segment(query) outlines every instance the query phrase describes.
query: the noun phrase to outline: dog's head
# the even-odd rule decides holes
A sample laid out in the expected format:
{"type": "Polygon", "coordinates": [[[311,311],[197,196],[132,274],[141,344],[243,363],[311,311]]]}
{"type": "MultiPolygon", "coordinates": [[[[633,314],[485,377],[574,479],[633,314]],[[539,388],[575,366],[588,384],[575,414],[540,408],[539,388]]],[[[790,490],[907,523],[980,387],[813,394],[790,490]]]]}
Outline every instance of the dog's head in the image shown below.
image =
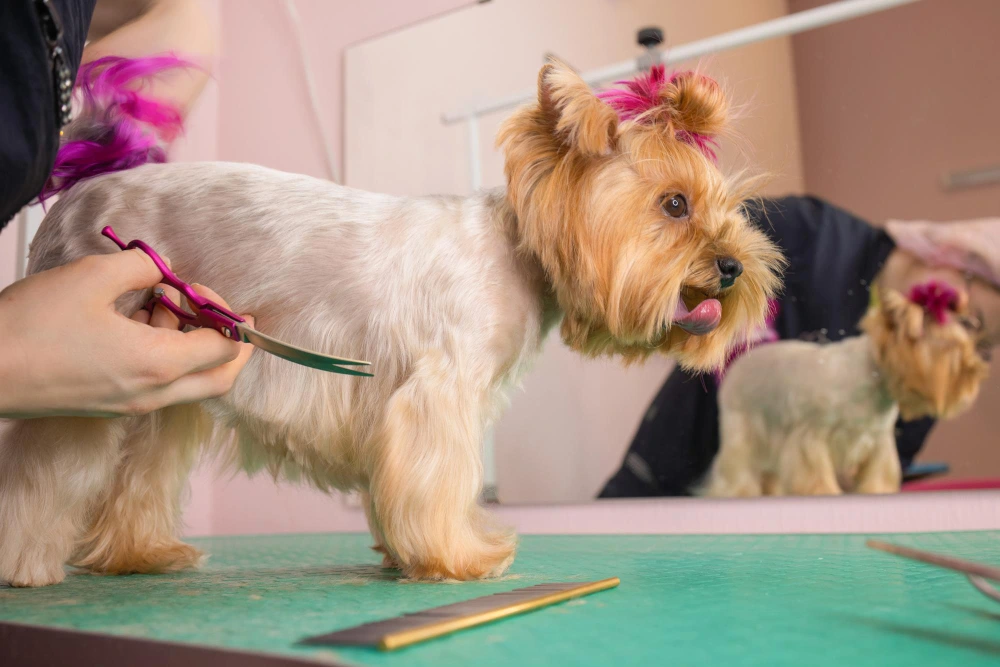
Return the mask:
{"type": "Polygon", "coordinates": [[[942,283],[930,282],[914,287],[908,298],[893,290],[883,290],[880,294],[879,303],[871,308],[862,322],[862,330],[870,337],[876,362],[885,376],[890,392],[899,405],[901,417],[908,420],[924,417],[951,418],[971,407],[987,374],[988,366],[978,352],[979,328],[965,314],[964,300],[958,292],[942,283]]]}
{"type": "Polygon", "coordinates": [[[537,102],[516,112],[502,127],[497,142],[504,150],[509,202],[517,216],[520,244],[543,265],[564,315],[561,334],[569,346],[588,355],[616,353],[628,359],[640,359],[659,349],[692,370],[718,369],[729,351],[765,320],[768,299],[779,289],[780,253],[767,237],[749,223],[743,209],[749,191],[736,179],[726,179],[715,164],[714,139],[727,123],[729,106],[720,86],[710,78],[690,72],[668,75],[660,66],[620,88],[596,94],[572,71],[562,64],[547,64],[539,74],[537,102]]]}

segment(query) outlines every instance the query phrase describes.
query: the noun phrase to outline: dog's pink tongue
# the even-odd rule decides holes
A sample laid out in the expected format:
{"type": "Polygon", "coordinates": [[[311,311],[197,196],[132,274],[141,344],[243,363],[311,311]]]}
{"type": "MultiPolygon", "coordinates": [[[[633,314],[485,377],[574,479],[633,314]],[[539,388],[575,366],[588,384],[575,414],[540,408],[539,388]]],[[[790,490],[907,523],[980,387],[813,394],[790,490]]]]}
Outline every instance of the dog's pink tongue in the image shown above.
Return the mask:
{"type": "Polygon", "coordinates": [[[696,306],[694,310],[689,310],[683,300],[679,299],[675,312],[674,323],[688,333],[698,336],[707,334],[714,330],[719,324],[721,320],[722,310],[721,303],[715,299],[706,299],[696,306]]]}

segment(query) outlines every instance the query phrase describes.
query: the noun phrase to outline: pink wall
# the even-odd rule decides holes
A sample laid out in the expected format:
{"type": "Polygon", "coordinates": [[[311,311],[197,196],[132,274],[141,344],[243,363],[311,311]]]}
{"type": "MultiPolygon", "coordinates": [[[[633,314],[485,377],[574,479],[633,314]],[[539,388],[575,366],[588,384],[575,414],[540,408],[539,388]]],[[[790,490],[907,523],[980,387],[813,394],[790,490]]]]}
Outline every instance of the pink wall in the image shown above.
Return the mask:
{"type": "MultiPolygon", "coordinates": [[[[322,141],[310,105],[294,29],[281,0],[222,0],[222,51],[220,78],[223,92],[220,103],[219,160],[250,162],[292,172],[327,177],[322,141]]],[[[296,0],[323,121],[339,163],[342,143],[342,62],[346,46],[472,4],[474,0],[385,0],[362,2],[355,0],[296,0]]]]}
{"type": "MultiPolygon", "coordinates": [[[[809,191],[838,202],[876,222],[888,219],[953,220],[1000,213],[1000,185],[947,194],[940,185],[944,171],[995,165],[1000,158],[1000,132],[995,128],[1000,111],[1000,60],[997,56],[997,29],[1000,24],[1000,3],[995,0],[927,0],[793,37],[806,183],[809,191]]],[[[790,12],[825,4],[829,0],[789,0],[790,12]]]]}

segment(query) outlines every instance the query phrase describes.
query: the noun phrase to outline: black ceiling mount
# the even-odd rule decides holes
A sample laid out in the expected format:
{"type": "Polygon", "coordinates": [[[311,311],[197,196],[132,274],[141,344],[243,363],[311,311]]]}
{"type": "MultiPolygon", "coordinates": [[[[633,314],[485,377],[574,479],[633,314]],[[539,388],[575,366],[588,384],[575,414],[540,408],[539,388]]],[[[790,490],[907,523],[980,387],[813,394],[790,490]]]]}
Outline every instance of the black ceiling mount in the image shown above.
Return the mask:
{"type": "Polygon", "coordinates": [[[657,27],[646,27],[639,30],[637,34],[637,43],[645,48],[650,49],[657,47],[663,42],[664,37],[663,30],[657,27]]]}

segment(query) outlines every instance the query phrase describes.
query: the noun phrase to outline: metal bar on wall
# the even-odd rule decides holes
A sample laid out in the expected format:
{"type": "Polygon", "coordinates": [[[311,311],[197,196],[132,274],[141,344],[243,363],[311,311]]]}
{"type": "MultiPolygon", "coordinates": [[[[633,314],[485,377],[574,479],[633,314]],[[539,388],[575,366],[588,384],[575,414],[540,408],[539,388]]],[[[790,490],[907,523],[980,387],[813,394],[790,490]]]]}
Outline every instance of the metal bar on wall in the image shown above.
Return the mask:
{"type": "MultiPolygon", "coordinates": [[[[915,0],[842,0],[830,4],[781,17],[669,49],[661,60],[666,64],[672,64],[779,37],[791,35],[919,1],[915,0]]],[[[443,123],[448,125],[517,106],[535,99],[537,90],[531,89],[463,110],[444,114],[442,118],[443,123]]],[[[638,71],[637,59],[633,59],[581,74],[582,79],[590,85],[594,85],[630,76],[638,71]]]]}

